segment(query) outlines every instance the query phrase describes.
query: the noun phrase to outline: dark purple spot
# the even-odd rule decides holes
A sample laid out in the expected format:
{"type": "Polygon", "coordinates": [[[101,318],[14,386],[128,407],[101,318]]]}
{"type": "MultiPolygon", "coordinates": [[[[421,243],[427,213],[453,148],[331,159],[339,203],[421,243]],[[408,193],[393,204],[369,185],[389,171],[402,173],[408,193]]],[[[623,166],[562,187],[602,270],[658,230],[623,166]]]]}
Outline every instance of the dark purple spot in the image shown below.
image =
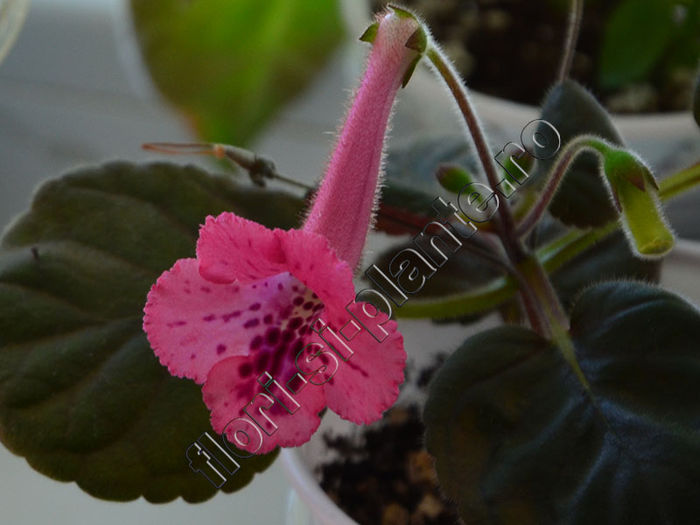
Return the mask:
{"type": "Polygon", "coordinates": [[[272,314],[268,314],[264,316],[263,320],[264,324],[271,324],[273,320],[273,318],[272,314]]]}
{"type": "Polygon", "coordinates": [[[277,286],[278,290],[283,290],[283,285],[280,283],[279,282],[277,286]]]}
{"type": "Polygon", "coordinates": [[[191,290],[189,288],[185,288],[184,291],[187,294],[191,294],[191,290]]]}
{"type": "Polygon", "coordinates": [[[256,335],[251,342],[250,347],[251,350],[254,350],[258,348],[262,345],[263,341],[263,337],[260,335],[256,335]]]}
{"type": "Polygon", "coordinates": [[[283,342],[287,342],[291,341],[294,337],[294,331],[292,330],[287,329],[282,332],[281,337],[281,338],[283,342]]]}
{"type": "Polygon", "coordinates": [[[298,292],[299,291],[299,287],[297,285],[293,285],[292,288],[292,289],[294,292],[298,292]]]}
{"type": "Polygon", "coordinates": [[[290,329],[294,330],[301,326],[304,320],[300,317],[295,317],[290,320],[289,325],[288,325],[290,329]]]}
{"type": "Polygon", "coordinates": [[[259,325],[259,320],[258,318],[254,318],[249,320],[244,323],[243,327],[247,329],[247,328],[251,328],[259,325]]]}
{"type": "Polygon", "coordinates": [[[299,328],[299,335],[303,335],[307,333],[308,329],[308,326],[301,326],[303,327],[299,328]]]}
{"type": "Polygon", "coordinates": [[[207,293],[211,293],[211,289],[209,287],[203,286],[202,285],[201,290],[202,292],[207,293]]]}
{"type": "Polygon", "coordinates": [[[280,336],[280,332],[279,328],[276,327],[268,329],[266,336],[268,343],[273,344],[274,344],[279,340],[280,336]]]}
{"type": "Polygon", "coordinates": [[[252,311],[256,311],[260,309],[261,308],[261,304],[259,303],[254,303],[248,308],[252,311]]]}
{"type": "Polygon", "coordinates": [[[241,315],[241,311],[236,311],[229,313],[222,316],[223,321],[227,323],[228,322],[233,318],[235,318],[241,315]]]}
{"type": "Polygon", "coordinates": [[[295,356],[301,351],[304,346],[304,344],[303,339],[299,338],[295,340],[291,347],[291,353],[295,356]]]}
{"type": "Polygon", "coordinates": [[[303,309],[306,310],[311,310],[314,305],[315,304],[311,301],[307,301],[303,306],[303,309]]]}
{"type": "Polygon", "coordinates": [[[304,301],[304,299],[302,296],[298,296],[293,300],[293,304],[296,306],[297,306],[301,305],[304,301]]]}
{"type": "Polygon", "coordinates": [[[315,306],[314,305],[313,311],[315,312],[323,308],[324,307],[322,303],[320,303],[315,306]]]}
{"type": "Polygon", "coordinates": [[[245,377],[250,375],[252,371],[252,367],[250,363],[242,363],[244,364],[240,365],[238,370],[240,376],[245,377]]]}
{"type": "Polygon", "coordinates": [[[256,361],[255,366],[257,370],[262,371],[266,368],[267,361],[268,357],[268,353],[262,353],[257,357],[256,361]]]}
{"type": "Polygon", "coordinates": [[[218,344],[216,350],[219,355],[226,351],[226,345],[222,344],[218,344]]]}
{"type": "Polygon", "coordinates": [[[195,354],[191,354],[190,359],[193,360],[197,357],[196,356],[195,354]]]}
{"type": "Polygon", "coordinates": [[[318,299],[318,297],[316,293],[312,293],[312,298],[314,299],[318,299]]]}
{"type": "Polygon", "coordinates": [[[217,317],[213,314],[210,314],[202,318],[204,320],[202,321],[210,322],[215,320],[216,318],[217,317]]]}
{"type": "Polygon", "coordinates": [[[280,315],[281,318],[284,319],[288,318],[291,314],[293,310],[293,306],[291,305],[287,305],[282,311],[280,315]]]}

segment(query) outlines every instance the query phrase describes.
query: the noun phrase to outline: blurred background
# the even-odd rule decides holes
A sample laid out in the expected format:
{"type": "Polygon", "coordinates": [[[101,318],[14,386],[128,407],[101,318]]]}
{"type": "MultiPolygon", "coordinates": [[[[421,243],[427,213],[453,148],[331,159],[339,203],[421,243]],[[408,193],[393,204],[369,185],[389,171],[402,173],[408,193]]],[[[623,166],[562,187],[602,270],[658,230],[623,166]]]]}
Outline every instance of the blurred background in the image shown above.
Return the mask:
{"type": "MultiPolygon", "coordinates": [[[[367,48],[356,41],[369,20],[369,2],[298,2],[272,1],[244,9],[243,2],[218,2],[223,11],[217,21],[211,21],[211,11],[196,13],[197,0],[133,1],[135,19],[125,0],[32,0],[22,31],[0,67],[0,224],[5,225],[28,206],[37,183],[82,165],[95,164],[111,159],[148,160],[164,158],[141,150],[141,144],[154,141],[187,142],[202,138],[244,145],[273,159],[284,174],[311,185],[319,178],[367,48]],[[235,19],[236,27],[220,30],[235,19]],[[196,37],[188,42],[181,38],[185,34],[196,37]],[[304,28],[300,20],[315,20],[304,28]]],[[[284,524],[288,484],[278,463],[255,479],[253,487],[234,495],[219,495],[205,505],[188,505],[181,501],[154,506],[141,500],[124,504],[109,503],[87,496],[74,483],[61,484],[35,472],[24,461],[0,446],[0,506],[3,524],[61,523],[192,523],[206,520],[240,524],[284,524]]],[[[700,136],[687,111],[682,115],[673,112],[652,118],[632,116],[617,122],[626,137],[662,175],[671,169],[687,165],[700,158],[700,136]]],[[[446,97],[434,98],[435,81],[424,71],[419,71],[399,102],[391,145],[400,145],[420,133],[455,134],[460,129],[446,97]]],[[[495,146],[517,138],[521,127],[536,116],[535,108],[493,98],[507,93],[475,96],[495,146]]],[[[670,213],[673,224],[683,237],[700,239],[700,223],[697,219],[698,193],[674,202],[670,213]]],[[[446,23],[439,26],[465,75],[474,70],[473,57],[465,56],[457,32],[446,23]]],[[[417,8],[433,12],[436,22],[447,15],[425,2],[414,2],[417,8]]],[[[180,157],[167,160],[216,166],[206,159],[180,157]]],[[[610,94],[614,103],[624,109],[627,100],[610,94]]],[[[490,14],[494,28],[504,20],[490,14]]],[[[484,75],[484,90],[488,92],[489,69],[484,75]]],[[[584,57],[576,65],[587,75],[584,57]]],[[[547,36],[553,43],[559,36],[547,36]]]]}

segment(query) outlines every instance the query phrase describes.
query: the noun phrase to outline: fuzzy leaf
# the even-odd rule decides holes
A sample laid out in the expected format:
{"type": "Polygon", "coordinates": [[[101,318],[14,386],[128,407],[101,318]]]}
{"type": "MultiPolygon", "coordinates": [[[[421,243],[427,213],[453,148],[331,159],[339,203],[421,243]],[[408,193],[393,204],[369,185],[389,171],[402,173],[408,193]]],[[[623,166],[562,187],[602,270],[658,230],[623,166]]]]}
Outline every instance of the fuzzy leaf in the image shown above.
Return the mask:
{"type": "MultiPolygon", "coordinates": [[[[600,178],[598,160],[593,153],[584,153],[574,161],[566,174],[549,208],[551,213],[566,224],[581,227],[600,226],[616,218],[617,214],[610,200],[609,192],[600,178]]],[[[543,105],[541,118],[551,123],[560,133],[562,150],[574,137],[585,134],[593,134],[605,139],[614,144],[622,146],[623,141],[605,110],[587,90],[574,81],[567,80],[552,88],[548,94],[543,105]]],[[[554,164],[557,157],[550,159],[537,161],[531,176],[537,183],[542,184],[554,164]]]]}
{"type": "Polygon", "coordinates": [[[585,291],[573,309],[571,331],[577,361],[589,386],[584,386],[557,348],[528,329],[513,326],[497,328],[471,337],[446,362],[434,380],[424,414],[427,448],[437,459],[436,467],[443,491],[456,500],[465,523],[572,524],[645,524],[694,522],[700,509],[700,347],[700,311],[674,294],[641,283],[603,283],[585,291]]]}
{"type": "Polygon", "coordinates": [[[390,234],[418,233],[425,223],[433,218],[432,202],[439,196],[451,201],[456,206],[456,197],[442,187],[435,174],[441,164],[447,163],[463,167],[466,171],[474,173],[476,169],[475,160],[468,146],[462,137],[445,136],[419,139],[406,146],[390,150],[387,155],[385,166],[386,177],[379,206],[384,215],[378,217],[378,228],[390,234]]]}
{"type": "MultiPolygon", "coordinates": [[[[193,256],[199,227],[207,215],[229,210],[271,226],[293,227],[303,203],[283,194],[240,187],[227,178],[209,175],[197,168],[160,163],[140,166],[121,162],[83,169],[42,185],[31,206],[5,233],[0,246],[0,439],[12,452],[24,456],[37,471],[60,481],[75,481],[86,492],[100,498],[123,501],[143,497],[152,502],[166,502],[180,496],[193,503],[213,496],[215,488],[189,468],[185,449],[205,431],[214,436],[199,386],[188,380],[171,377],[152,352],[141,327],[146,294],[161,272],[169,268],[177,258],[193,256]]],[[[241,468],[222,488],[229,493],[246,485],[255,473],[266,469],[274,458],[274,454],[241,461],[241,468]]]]}
{"type": "Polygon", "coordinates": [[[289,100],[305,86],[328,57],[342,36],[338,2],[323,0],[273,0],[262,2],[255,0],[201,0],[193,1],[171,0],[130,0],[138,38],[146,62],[155,83],[164,95],[184,112],[201,137],[207,141],[244,145],[281,105],[289,100]]]}

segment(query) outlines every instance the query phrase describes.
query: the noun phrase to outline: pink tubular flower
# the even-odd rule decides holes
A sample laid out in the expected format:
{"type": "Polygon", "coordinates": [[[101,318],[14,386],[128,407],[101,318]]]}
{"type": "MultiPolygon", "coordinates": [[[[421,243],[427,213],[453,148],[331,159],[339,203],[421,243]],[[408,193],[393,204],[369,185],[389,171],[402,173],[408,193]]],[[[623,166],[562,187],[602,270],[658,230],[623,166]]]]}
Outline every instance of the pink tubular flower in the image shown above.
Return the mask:
{"type": "Polygon", "coordinates": [[[404,75],[417,55],[404,45],[418,26],[417,21],[392,11],[380,15],[368,66],[305,224],[300,230],[272,230],[228,212],[208,219],[200,230],[196,259],[181,259],[158,279],[148,295],[143,325],[155,354],[174,376],[190,378],[203,386],[204,401],[211,412],[212,427],[240,448],[257,453],[269,452],[277,446],[297,446],[307,441],[320,424],[319,412],[327,406],[344,418],[357,423],[371,423],[396,401],[405,363],[404,341],[393,320],[384,322],[385,337],[381,342],[353,321],[345,306],[354,302],[353,271],[359,263],[375,204],[384,138],[394,100],[404,75]],[[323,338],[313,329],[326,322],[332,330],[323,338]],[[346,345],[332,343],[328,334],[341,334],[346,345]]]}

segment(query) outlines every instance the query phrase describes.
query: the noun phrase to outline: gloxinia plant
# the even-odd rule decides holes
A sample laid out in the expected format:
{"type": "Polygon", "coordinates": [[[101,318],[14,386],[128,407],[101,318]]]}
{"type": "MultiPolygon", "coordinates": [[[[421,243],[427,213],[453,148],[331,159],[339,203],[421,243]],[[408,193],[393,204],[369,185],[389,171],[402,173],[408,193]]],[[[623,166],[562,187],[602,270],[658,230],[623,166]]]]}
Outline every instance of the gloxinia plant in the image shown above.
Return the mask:
{"type": "Polygon", "coordinates": [[[240,448],[255,453],[270,452],[278,446],[297,446],[307,442],[320,423],[319,412],[326,406],[355,423],[375,422],[396,400],[406,361],[402,338],[394,322],[385,325],[390,335],[380,342],[358,326],[346,308],[354,306],[353,270],[358,267],[375,206],[385,131],[396,94],[418,53],[404,45],[419,26],[415,20],[390,11],[378,20],[366,72],[340,134],[326,171],[301,230],[271,230],[228,212],[208,219],[200,231],[196,259],[182,259],[160,278],[149,294],[143,324],[155,353],[172,374],[204,383],[204,400],[212,413],[212,426],[240,448]],[[334,353],[316,324],[322,318],[332,324],[342,336],[344,328],[352,323],[351,353],[334,353]],[[277,388],[277,394],[261,389],[275,379],[289,388],[277,388]],[[348,362],[339,372],[340,360],[348,362]]]}
{"type": "Polygon", "coordinates": [[[396,402],[406,363],[400,318],[469,322],[495,311],[504,324],[470,337],[446,359],[431,382],[423,414],[426,448],[433,457],[441,491],[456,503],[464,523],[692,523],[700,500],[700,311],[688,301],[658,286],[660,264],[676,243],[662,204],[700,183],[700,163],[658,180],[639,154],[631,151],[595,97],[568,76],[583,4],[574,0],[559,77],[546,96],[539,121],[524,123],[520,142],[490,144],[464,84],[418,15],[391,5],[360,38],[371,45],[368,62],[323,176],[310,200],[261,187],[268,176],[285,180],[271,163],[238,147],[217,145],[150,145],[151,150],[210,153],[247,169],[257,188],[197,168],[161,163],[139,166],[122,162],[80,170],[42,186],[29,210],[5,232],[0,247],[0,440],[41,472],[58,480],[73,481],[92,495],[110,500],[204,501],[218,489],[196,474],[184,455],[205,431],[222,435],[221,445],[242,462],[221,488],[228,492],[240,489],[275,459],[278,448],[303,445],[317,430],[326,407],[356,424],[375,422],[396,402]],[[388,154],[386,183],[380,193],[385,136],[396,95],[422,61],[442,80],[464,126],[467,155],[435,156],[446,139],[430,140],[388,154]],[[377,261],[361,260],[371,228],[416,235],[410,244],[388,251],[377,261]],[[373,264],[365,273],[375,292],[356,295],[353,283],[362,263],[373,264]],[[367,326],[381,325],[387,336],[378,340],[367,326]]]}

